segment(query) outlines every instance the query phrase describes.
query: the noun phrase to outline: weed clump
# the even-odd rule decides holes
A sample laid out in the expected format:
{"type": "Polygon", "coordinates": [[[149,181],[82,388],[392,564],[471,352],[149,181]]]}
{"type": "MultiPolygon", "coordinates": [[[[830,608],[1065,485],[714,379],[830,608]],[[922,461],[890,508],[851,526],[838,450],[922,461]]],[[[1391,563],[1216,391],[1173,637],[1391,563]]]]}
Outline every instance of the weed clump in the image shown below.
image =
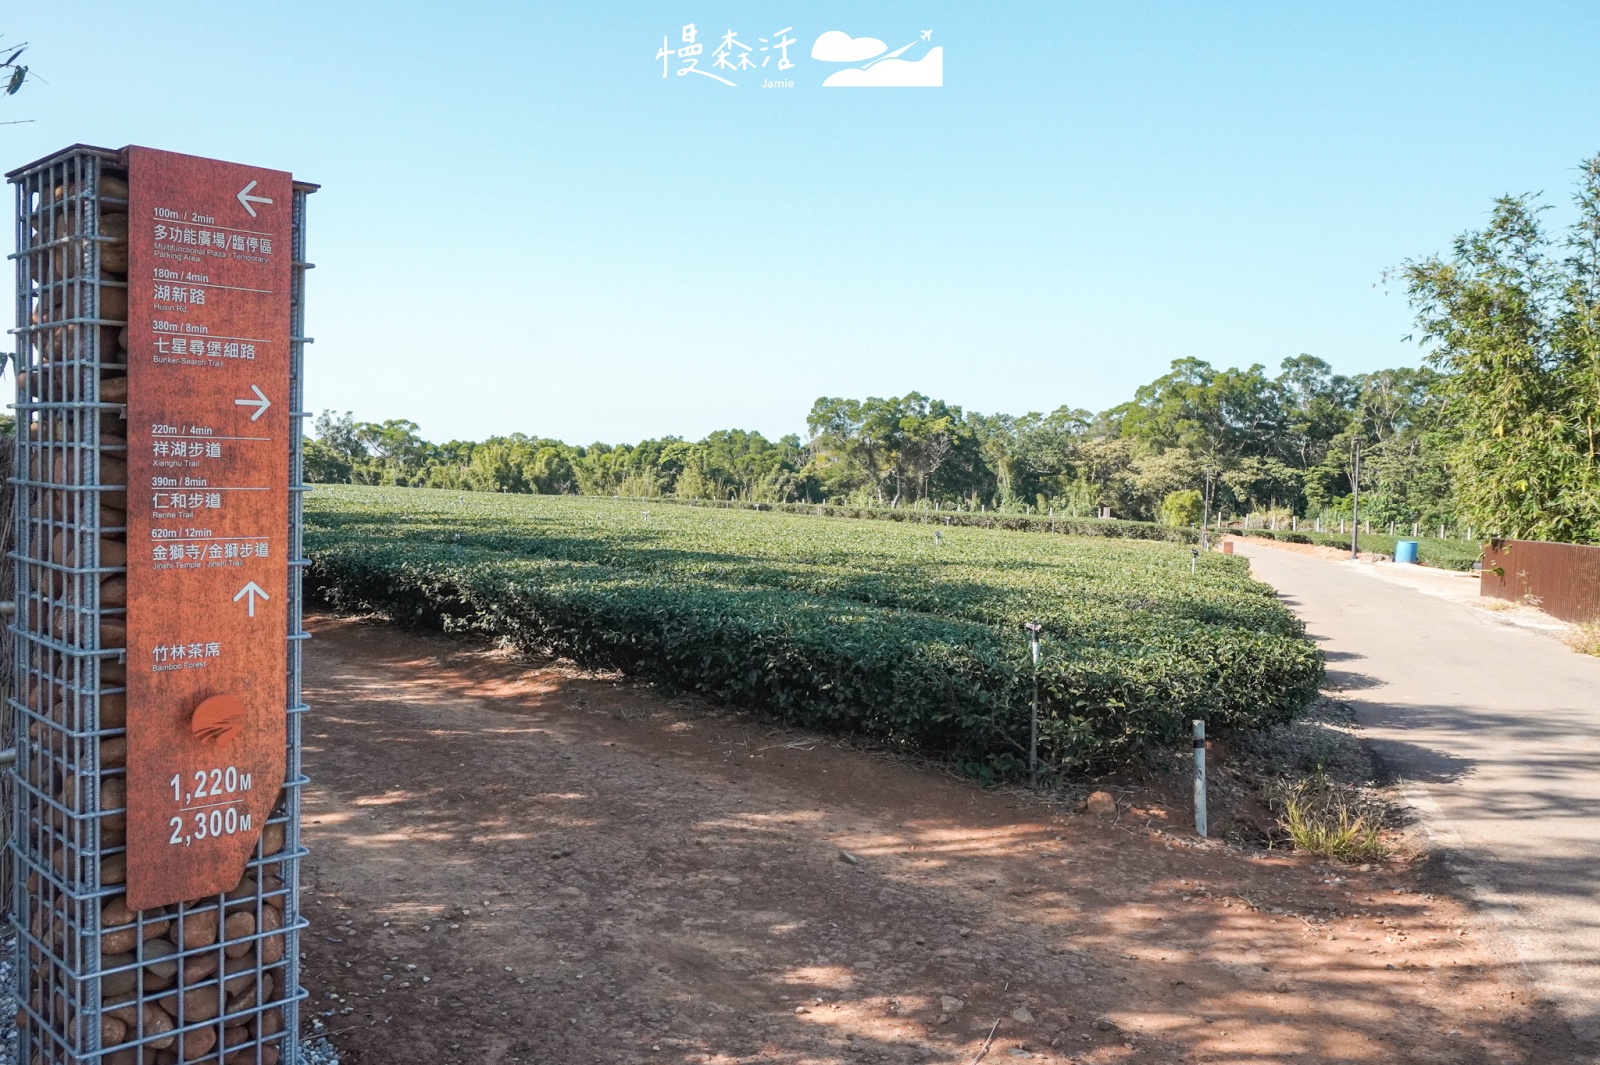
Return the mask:
{"type": "Polygon", "coordinates": [[[1280,824],[1295,849],[1319,856],[1350,862],[1378,861],[1388,855],[1388,849],[1382,838],[1382,811],[1365,801],[1357,789],[1339,784],[1321,773],[1283,786],[1274,797],[1280,824]]]}
{"type": "Polygon", "coordinates": [[[1595,621],[1576,626],[1568,638],[1568,642],[1571,647],[1581,653],[1593,656],[1600,657],[1600,621],[1595,621]]]}

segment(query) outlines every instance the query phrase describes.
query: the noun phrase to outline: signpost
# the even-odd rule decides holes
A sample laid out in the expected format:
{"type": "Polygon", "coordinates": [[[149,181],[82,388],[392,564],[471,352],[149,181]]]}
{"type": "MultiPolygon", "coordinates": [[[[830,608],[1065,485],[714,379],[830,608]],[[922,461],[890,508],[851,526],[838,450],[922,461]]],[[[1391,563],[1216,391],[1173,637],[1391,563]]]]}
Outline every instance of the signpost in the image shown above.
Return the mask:
{"type": "Polygon", "coordinates": [[[300,670],[300,402],[306,186],[283,172],[137,147],[114,150],[77,145],[7,175],[17,187],[18,430],[16,438],[16,677],[0,739],[17,750],[6,778],[12,818],[7,849],[17,950],[19,1060],[114,1065],[182,1060],[267,1065],[293,1059],[299,1030],[298,869],[300,670]]]}
{"type": "Polygon", "coordinates": [[[129,324],[128,699],[145,711],[130,719],[128,737],[128,906],[138,911],[233,888],[276,799],[284,773],[286,684],[289,383],[292,179],[286,173],[131,147],[129,166],[129,324]]]}

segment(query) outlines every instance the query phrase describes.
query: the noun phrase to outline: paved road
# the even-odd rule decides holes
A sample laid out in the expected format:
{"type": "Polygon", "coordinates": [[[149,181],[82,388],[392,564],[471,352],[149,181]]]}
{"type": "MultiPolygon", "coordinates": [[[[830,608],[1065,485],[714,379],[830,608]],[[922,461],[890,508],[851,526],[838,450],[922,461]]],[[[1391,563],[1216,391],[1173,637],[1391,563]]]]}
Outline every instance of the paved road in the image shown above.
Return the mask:
{"type": "Polygon", "coordinates": [[[1241,543],[1257,577],[1277,587],[1327,653],[1330,682],[1348,696],[1385,770],[1402,781],[1449,868],[1502,924],[1512,957],[1572,1019],[1576,1033],[1600,1047],[1600,659],[1577,654],[1546,634],[1508,625],[1479,610],[1373,576],[1371,564],[1332,561],[1241,543]]]}

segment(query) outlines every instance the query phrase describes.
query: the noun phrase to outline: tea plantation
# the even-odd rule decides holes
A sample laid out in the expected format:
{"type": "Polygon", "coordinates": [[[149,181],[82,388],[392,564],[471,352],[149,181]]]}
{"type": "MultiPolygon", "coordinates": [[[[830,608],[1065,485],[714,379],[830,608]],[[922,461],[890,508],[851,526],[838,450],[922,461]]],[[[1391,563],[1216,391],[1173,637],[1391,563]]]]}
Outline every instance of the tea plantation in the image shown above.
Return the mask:
{"type": "Polygon", "coordinates": [[[1041,758],[1059,773],[1095,770],[1180,742],[1197,716],[1221,730],[1269,725],[1293,716],[1313,699],[1322,675],[1321,655],[1267,588],[1250,579],[1244,558],[1203,555],[1193,576],[1189,547],[1167,543],[658,505],[577,497],[481,494],[419,489],[325,486],[307,497],[308,593],[336,610],[379,611],[399,623],[503,637],[527,652],[565,656],[589,666],[618,668],[802,726],[854,734],[951,759],[983,778],[1016,774],[1027,753],[1031,666],[1022,622],[1038,619],[1047,630],[1041,672],[1041,758]]]}

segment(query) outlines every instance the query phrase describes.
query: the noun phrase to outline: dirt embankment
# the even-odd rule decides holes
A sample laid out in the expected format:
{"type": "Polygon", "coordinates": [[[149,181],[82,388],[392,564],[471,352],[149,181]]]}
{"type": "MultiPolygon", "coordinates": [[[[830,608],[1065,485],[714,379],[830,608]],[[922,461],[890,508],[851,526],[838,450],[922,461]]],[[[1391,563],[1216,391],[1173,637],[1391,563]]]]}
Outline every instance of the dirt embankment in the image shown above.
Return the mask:
{"type": "Polygon", "coordinates": [[[1563,1029],[1477,936],[1478,919],[1451,900],[1430,895],[1408,867],[1359,870],[1193,843],[1158,810],[1123,810],[1117,819],[1055,814],[1023,797],[982,790],[925,767],[848,749],[619,681],[519,663],[506,655],[348,621],[320,619],[308,659],[306,883],[308,1017],[321,1015],[348,1065],[631,1062],[690,1063],[987,1062],[1565,1062],[1576,1057],[1563,1029]]]}

